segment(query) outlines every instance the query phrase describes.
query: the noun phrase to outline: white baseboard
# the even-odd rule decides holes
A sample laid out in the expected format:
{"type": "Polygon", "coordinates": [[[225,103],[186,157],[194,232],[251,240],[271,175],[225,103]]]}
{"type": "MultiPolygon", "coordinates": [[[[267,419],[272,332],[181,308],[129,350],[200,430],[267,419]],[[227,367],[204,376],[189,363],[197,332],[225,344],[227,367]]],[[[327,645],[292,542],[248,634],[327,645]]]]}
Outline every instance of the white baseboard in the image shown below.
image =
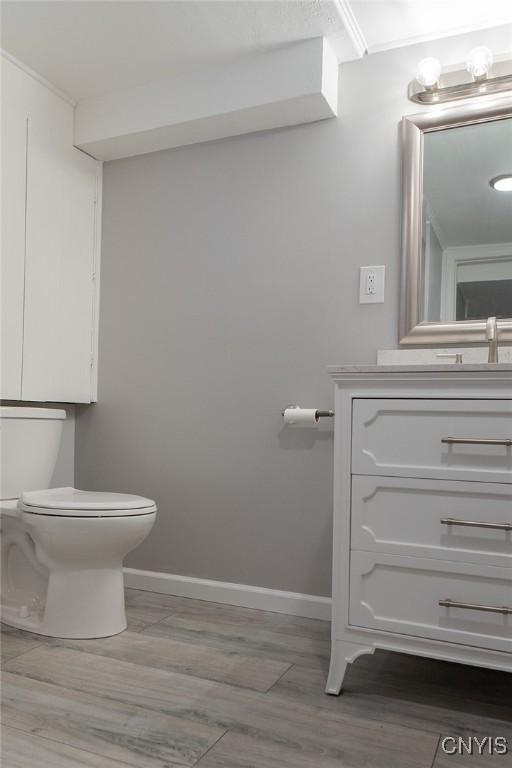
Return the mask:
{"type": "Polygon", "coordinates": [[[190,577],[179,575],[128,568],[124,568],[124,579],[126,587],[149,591],[244,607],[330,621],[331,613],[331,598],[270,589],[246,585],[190,577]]]}

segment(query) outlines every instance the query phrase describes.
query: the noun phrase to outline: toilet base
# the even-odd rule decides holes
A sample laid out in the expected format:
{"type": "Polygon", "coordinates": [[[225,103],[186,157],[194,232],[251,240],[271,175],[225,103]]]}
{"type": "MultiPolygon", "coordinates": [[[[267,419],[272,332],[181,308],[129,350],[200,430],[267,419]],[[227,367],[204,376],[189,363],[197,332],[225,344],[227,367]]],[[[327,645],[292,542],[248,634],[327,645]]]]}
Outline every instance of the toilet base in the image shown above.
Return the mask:
{"type": "Polygon", "coordinates": [[[16,516],[3,518],[0,540],[2,567],[0,618],[6,625],[49,637],[75,639],[94,639],[112,636],[124,631],[127,626],[124,600],[123,558],[146,537],[153,525],[157,513],[107,516],[52,515],[21,510],[16,516]]]}
{"type": "Polygon", "coordinates": [[[124,588],[122,566],[118,564],[86,571],[82,569],[64,569],[50,573],[45,604],[41,610],[33,609],[23,604],[14,606],[2,605],[0,609],[0,619],[6,625],[45,636],[67,639],[94,639],[112,636],[124,631],[127,627],[124,599],[124,588]]]}
{"type": "Polygon", "coordinates": [[[41,621],[31,616],[24,617],[20,615],[20,609],[8,606],[0,606],[0,620],[3,625],[31,632],[37,634],[46,634],[41,631],[41,621]]]}

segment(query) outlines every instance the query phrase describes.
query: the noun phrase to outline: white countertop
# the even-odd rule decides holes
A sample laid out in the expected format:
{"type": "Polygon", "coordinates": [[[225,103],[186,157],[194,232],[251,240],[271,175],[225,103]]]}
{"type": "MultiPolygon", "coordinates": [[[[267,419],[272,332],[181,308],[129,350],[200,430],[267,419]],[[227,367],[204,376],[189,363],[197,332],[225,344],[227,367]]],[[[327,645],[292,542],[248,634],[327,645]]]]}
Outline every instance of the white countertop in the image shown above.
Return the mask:
{"type": "Polygon", "coordinates": [[[411,373],[445,373],[498,372],[507,372],[512,373],[512,364],[506,363],[499,364],[479,363],[457,364],[453,363],[445,364],[434,363],[430,364],[414,364],[404,365],[400,364],[388,365],[365,365],[351,364],[335,366],[330,366],[328,370],[330,374],[358,374],[411,373]]]}

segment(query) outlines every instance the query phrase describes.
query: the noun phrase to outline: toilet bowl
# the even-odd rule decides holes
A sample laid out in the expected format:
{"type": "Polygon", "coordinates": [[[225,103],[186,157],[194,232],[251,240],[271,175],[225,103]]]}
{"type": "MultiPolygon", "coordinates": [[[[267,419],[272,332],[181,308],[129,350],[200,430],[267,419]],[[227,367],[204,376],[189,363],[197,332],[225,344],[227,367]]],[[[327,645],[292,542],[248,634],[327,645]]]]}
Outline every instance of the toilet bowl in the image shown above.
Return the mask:
{"type": "Polygon", "coordinates": [[[152,500],[135,495],[81,491],[70,487],[48,489],[50,476],[49,465],[55,463],[61,432],[54,426],[66,413],[49,409],[21,408],[1,407],[0,412],[2,431],[2,498],[0,505],[1,592],[0,597],[0,619],[8,625],[43,635],[67,638],[99,638],[119,633],[126,628],[122,564],[124,556],[145,539],[154,524],[157,510],[152,500]],[[43,452],[39,462],[30,434],[43,452]],[[20,466],[25,447],[25,472],[20,466]],[[44,487],[34,490],[34,481],[44,487]],[[45,431],[52,440],[45,441],[45,431]],[[17,497],[12,495],[14,490],[19,490],[17,497]]]}

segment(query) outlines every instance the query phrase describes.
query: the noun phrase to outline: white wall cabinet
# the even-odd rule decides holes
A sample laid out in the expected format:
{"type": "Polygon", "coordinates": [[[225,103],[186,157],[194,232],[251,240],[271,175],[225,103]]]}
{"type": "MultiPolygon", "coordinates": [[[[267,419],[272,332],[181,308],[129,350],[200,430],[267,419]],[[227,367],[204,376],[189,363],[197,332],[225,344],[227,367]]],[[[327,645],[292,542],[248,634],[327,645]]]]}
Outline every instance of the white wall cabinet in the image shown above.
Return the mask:
{"type": "Polygon", "coordinates": [[[1,208],[2,234],[1,291],[1,396],[7,399],[18,399],[21,395],[22,350],[23,341],[23,309],[25,246],[25,206],[26,184],[27,116],[21,105],[20,94],[26,86],[26,75],[8,62],[2,61],[2,204],[1,208]]]}
{"type": "Polygon", "coordinates": [[[2,363],[1,394],[4,399],[71,402],[90,402],[96,399],[96,340],[99,252],[99,196],[101,189],[101,164],[72,146],[74,108],[65,100],[5,58],[2,63],[3,98],[2,135],[2,216],[4,224],[2,235],[2,363]]]}

